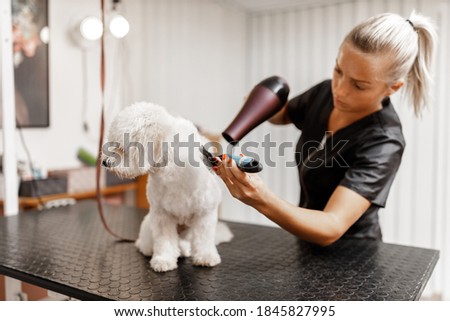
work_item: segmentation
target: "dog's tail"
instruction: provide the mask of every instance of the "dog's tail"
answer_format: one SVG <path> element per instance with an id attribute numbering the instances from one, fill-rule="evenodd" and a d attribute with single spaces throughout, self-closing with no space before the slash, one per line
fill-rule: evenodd
<path id="1" fill-rule="evenodd" d="M 229 242 L 233 239 L 234 235 L 233 234 L 227 225 L 223 222 L 219 221 L 216 226 L 215 243 L 217 245 L 221 243 L 224 243 Z"/>

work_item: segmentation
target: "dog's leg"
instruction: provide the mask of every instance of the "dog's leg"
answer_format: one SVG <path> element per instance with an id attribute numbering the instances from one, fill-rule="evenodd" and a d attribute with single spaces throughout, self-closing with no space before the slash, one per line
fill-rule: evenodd
<path id="1" fill-rule="evenodd" d="M 192 232 L 190 227 L 186 227 L 179 235 L 179 244 L 180 252 L 182 257 L 190 257 L 191 255 L 191 246 Z"/>
<path id="2" fill-rule="evenodd" d="M 148 256 L 152 256 L 153 252 L 153 238 L 151 228 L 151 220 L 150 216 L 152 215 L 150 211 L 144 218 L 142 222 L 140 227 L 139 236 L 135 243 L 135 245 L 143 255 Z"/>
<path id="3" fill-rule="evenodd" d="M 192 226 L 192 250 L 193 264 L 199 266 L 214 266 L 219 264 L 221 260 L 215 245 L 215 233 L 217 221 L 217 208 L 214 213 L 201 214 L 194 219 Z"/>
<path id="4" fill-rule="evenodd" d="M 155 211 L 150 215 L 151 219 L 151 228 L 153 235 L 154 246 L 153 247 L 153 255 L 150 264 L 154 271 L 159 272 L 163 272 L 175 269 L 177 268 L 177 260 L 180 255 L 180 251 L 178 245 L 178 238 L 177 225 L 171 217 L 171 216 L 161 211 Z"/>

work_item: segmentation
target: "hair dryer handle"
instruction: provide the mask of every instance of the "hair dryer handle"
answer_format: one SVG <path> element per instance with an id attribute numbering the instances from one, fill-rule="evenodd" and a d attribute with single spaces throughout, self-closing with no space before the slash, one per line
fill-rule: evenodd
<path id="1" fill-rule="evenodd" d="M 222 134 L 225 139 L 231 144 L 235 145 L 247 134 L 256 127 L 277 113 L 286 103 L 289 92 L 289 87 L 287 83 L 283 78 L 276 76 L 272 76 L 272 77 L 265 79 L 255 86 L 238 114 L 234 120 Z"/>

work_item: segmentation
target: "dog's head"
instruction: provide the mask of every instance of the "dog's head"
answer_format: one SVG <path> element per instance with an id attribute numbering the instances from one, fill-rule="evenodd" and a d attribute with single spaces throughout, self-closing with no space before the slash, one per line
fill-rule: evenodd
<path id="1" fill-rule="evenodd" d="M 149 103 L 137 103 L 123 109 L 114 119 L 109 129 L 107 143 L 104 144 L 102 150 L 102 163 L 107 169 L 112 171 L 121 177 L 128 178 L 133 178 L 154 171 L 159 168 L 164 167 L 167 163 L 167 153 L 164 153 L 164 148 L 167 148 L 167 139 L 171 136 L 175 120 L 163 107 Z"/>

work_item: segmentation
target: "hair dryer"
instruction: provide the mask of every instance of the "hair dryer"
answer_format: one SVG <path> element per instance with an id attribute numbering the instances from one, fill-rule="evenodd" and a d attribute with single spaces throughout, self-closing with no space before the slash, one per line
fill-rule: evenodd
<path id="1" fill-rule="evenodd" d="M 253 88 L 243 106 L 238 114 L 222 135 L 230 144 L 235 145 L 247 134 L 256 127 L 277 113 L 286 103 L 289 92 L 289 87 L 287 83 L 283 78 L 276 76 L 272 76 L 262 81 Z"/>

